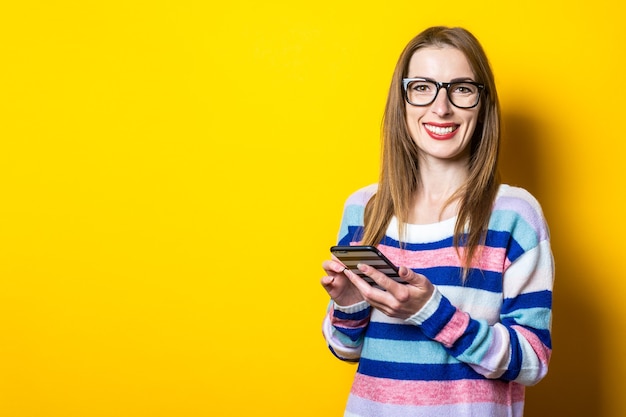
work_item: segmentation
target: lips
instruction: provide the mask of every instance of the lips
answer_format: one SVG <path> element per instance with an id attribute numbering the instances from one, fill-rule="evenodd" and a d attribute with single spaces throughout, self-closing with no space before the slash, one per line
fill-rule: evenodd
<path id="1" fill-rule="evenodd" d="M 433 138 L 439 140 L 443 140 L 451 138 L 454 136 L 459 126 L 459 125 L 451 123 L 444 124 L 440 124 L 424 123 L 423 125 L 428 134 Z"/>

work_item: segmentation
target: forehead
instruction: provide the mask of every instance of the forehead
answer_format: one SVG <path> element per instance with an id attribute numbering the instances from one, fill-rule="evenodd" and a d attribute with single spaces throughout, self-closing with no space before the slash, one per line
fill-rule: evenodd
<path id="1" fill-rule="evenodd" d="M 425 77 L 434 79 L 438 81 L 447 81 L 458 78 L 474 78 L 475 75 L 465 55 L 458 49 L 447 46 L 442 47 L 426 47 L 418 49 L 412 56 L 409 63 L 407 76 L 411 78 Z"/>

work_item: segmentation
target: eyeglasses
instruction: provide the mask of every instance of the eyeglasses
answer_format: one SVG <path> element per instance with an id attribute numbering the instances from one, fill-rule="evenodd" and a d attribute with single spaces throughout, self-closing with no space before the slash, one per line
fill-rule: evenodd
<path id="1" fill-rule="evenodd" d="M 472 81 L 454 82 L 450 83 L 440 82 L 422 78 L 403 78 L 403 89 L 405 94 L 405 98 L 408 103 L 415 106 L 427 106 L 434 102 L 441 88 L 445 88 L 450 102 L 456 107 L 465 109 L 474 107 L 478 104 L 484 85 Z"/>

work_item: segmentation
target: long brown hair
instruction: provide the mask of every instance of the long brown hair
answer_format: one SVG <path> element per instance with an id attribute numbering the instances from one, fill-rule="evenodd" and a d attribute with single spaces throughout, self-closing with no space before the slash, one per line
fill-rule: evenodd
<path id="1" fill-rule="evenodd" d="M 451 28 L 438 26 L 427 29 L 419 34 L 408 43 L 396 64 L 387 100 L 382 127 L 382 144 L 381 169 L 377 193 L 368 203 L 365 210 L 363 244 L 376 245 L 383 238 L 393 216 L 397 217 L 399 225 L 399 234 L 402 241 L 404 227 L 408 220 L 412 199 L 419 187 L 419 151 L 408 130 L 405 117 L 405 103 L 402 87 L 402 79 L 407 76 L 409 62 L 414 53 L 420 48 L 449 46 L 457 49 L 465 55 L 476 77 L 476 81 L 486 86 L 481 98 L 478 123 L 470 143 L 469 175 L 467 181 L 448 201 L 446 205 L 459 198 L 460 203 L 454 234 L 454 245 L 460 255 L 459 247 L 464 247 L 463 262 L 463 278 L 467 276 L 474 256 L 484 240 L 493 204 L 500 184 L 497 168 L 500 138 L 500 108 L 493 74 L 486 55 L 478 40 L 468 31 L 462 28 Z"/>

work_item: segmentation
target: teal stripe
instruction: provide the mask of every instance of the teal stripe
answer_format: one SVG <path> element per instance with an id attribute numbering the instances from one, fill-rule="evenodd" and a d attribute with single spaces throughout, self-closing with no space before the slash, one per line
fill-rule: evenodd
<path id="1" fill-rule="evenodd" d="M 478 329 L 471 343 L 459 357 L 459 360 L 466 362 L 476 363 L 480 363 L 487 353 L 492 344 L 493 334 L 488 324 L 482 320 L 478 320 Z"/>
<path id="2" fill-rule="evenodd" d="M 525 326 L 529 326 L 535 329 L 545 330 L 549 330 L 551 326 L 551 309 L 539 307 L 529 308 L 516 310 L 507 314 L 502 314 L 502 319 L 513 319 L 516 323 L 520 323 Z"/>
<path id="3" fill-rule="evenodd" d="M 395 340 L 366 338 L 364 342 L 362 353 L 363 358 L 379 361 L 400 363 L 417 364 L 453 364 L 460 362 L 449 355 L 443 347 L 439 343 L 432 341 L 422 341 L 418 342 L 412 341 L 403 341 Z"/>
<path id="4" fill-rule="evenodd" d="M 360 205 L 348 205 L 345 209 L 343 218 L 339 233 L 339 239 L 345 236 L 349 233 L 348 226 L 362 226 L 364 223 L 364 206 Z"/>
<path id="5" fill-rule="evenodd" d="M 523 219 L 517 212 L 505 210 L 498 210 L 492 214 L 489 225 L 489 229 L 497 231 L 511 232 L 514 239 L 525 251 L 527 251 L 538 246 L 539 239 L 538 238 L 537 232 L 534 227 Z"/>
<path id="6" fill-rule="evenodd" d="M 337 340 L 339 343 L 345 346 L 351 347 L 355 347 L 359 345 L 361 343 L 362 337 L 355 341 L 351 340 L 348 336 L 333 328 L 332 335 L 333 339 Z"/>

